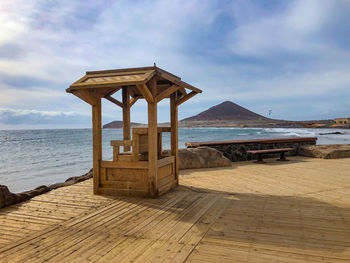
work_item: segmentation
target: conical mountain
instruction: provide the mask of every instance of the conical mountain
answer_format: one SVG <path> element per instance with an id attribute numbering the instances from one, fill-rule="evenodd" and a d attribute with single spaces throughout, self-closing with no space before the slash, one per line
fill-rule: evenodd
<path id="1" fill-rule="evenodd" d="M 267 118 L 261 115 L 255 113 L 230 101 L 226 101 L 222 103 L 212 107 L 196 115 L 182 120 L 183 121 L 212 121 L 225 120 L 229 121 L 240 120 L 266 120 Z"/>

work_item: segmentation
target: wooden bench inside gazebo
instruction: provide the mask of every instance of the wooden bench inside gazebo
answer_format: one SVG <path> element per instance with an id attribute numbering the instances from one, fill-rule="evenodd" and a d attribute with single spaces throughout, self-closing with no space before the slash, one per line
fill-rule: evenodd
<path id="1" fill-rule="evenodd" d="M 157 67 L 145 67 L 87 72 L 81 79 L 72 84 L 66 91 L 75 95 L 92 106 L 93 157 L 93 171 L 94 193 L 99 194 L 140 196 L 153 198 L 165 193 L 177 185 L 179 180 L 178 173 L 178 106 L 202 91 L 182 81 L 181 78 Z M 123 140 L 112 140 L 110 143 L 113 148 L 113 161 L 102 160 L 101 98 L 106 99 L 122 108 L 123 114 Z M 144 128 L 133 128 L 131 138 L 130 115 L 130 109 L 138 99 L 146 99 L 148 107 L 148 126 Z M 170 98 L 170 127 L 157 127 L 157 103 L 166 98 Z M 162 132 L 171 132 L 171 156 L 162 156 Z M 121 90 L 122 94 L 122 101 L 115 99 L 112 95 Z"/>

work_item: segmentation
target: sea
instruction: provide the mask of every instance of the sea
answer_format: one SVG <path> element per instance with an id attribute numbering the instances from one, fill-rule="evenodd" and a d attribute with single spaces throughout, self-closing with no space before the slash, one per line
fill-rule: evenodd
<path id="1" fill-rule="evenodd" d="M 48 185 L 64 181 L 68 178 L 74 176 L 79 176 L 88 172 L 92 167 L 92 133 L 91 129 L 48 129 L 44 130 L 0 130 L 0 184 L 8 186 L 10 190 L 15 193 L 33 189 L 38 186 L 43 185 Z M 304 137 L 318 137 L 317 144 L 350 144 L 350 130 L 338 129 L 316 129 L 294 128 L 179 128 L 179 148 L 185 147 L 185 142 L 215 141 L 226 140 L 239 140 L 273 138 Z M 103 142 L 103 160 L 112 160 L 112 148 L 110 145 L 110 140 L 115 140 L 122 139 L 122 129 L 104 129 L 102 134 Z M 170 135 L 164 132 L 163 139 L 163 149 L 170 149 Z M 342 134 L 331 134 L 338 132 Z"/>

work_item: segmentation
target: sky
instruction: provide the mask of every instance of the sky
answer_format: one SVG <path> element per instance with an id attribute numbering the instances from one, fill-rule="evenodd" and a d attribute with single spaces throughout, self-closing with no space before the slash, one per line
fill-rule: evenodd
<path id="1" fill-rule="evenodd" d="M 91 127 L 91 106 L 64 90 L 72 83 L 84 75 L 85 71 L 144 66 L 152 66 L 154 62 L 160 67 L 179 76 L 185 81 L 203 90 L 202 94 L 196 96 L 179 107 L 179 119 L 189 117 L 228 99 L 262 115 L 278 119 L 299 120 L 325 119 L 350 116 L 350 0 L 190 0 L 107 0 L 103 1 L 87 0 L 82 1 L 68 0 L 0 0 L 0 129 L 69 128 Z M 103 101 L 103 123 L 123 118 L 121 109 L 108 101 Z M 131 121 L 144 123 L 147 117 L 146 103 L 139 101 L 132 108 Z M 158 122 L 169 121 L 169 102 L 164 100 L 158 106 Z"/>

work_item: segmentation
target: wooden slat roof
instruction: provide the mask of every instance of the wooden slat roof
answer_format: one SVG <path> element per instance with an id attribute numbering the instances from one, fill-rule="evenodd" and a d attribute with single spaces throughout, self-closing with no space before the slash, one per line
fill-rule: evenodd
<path id="1" fill-rule="evenodd" d="M 151 67 L 142 67 L 136 68 L 116 69 L 112 70 L 92 71 L 86 72 L 86 75 L 72 84 L 66 91 L 72 93 L 77 90 L 95 88 L 109 88 L 116 87 L 137 85 L 146 84 L 153 76 L 157 75 L 159 78 L 181 87 L 187 89 L 194 91 L 197 93 L 201 93 L 202 91 L 183 81 L 177 76 L 155 66 Z"/>

